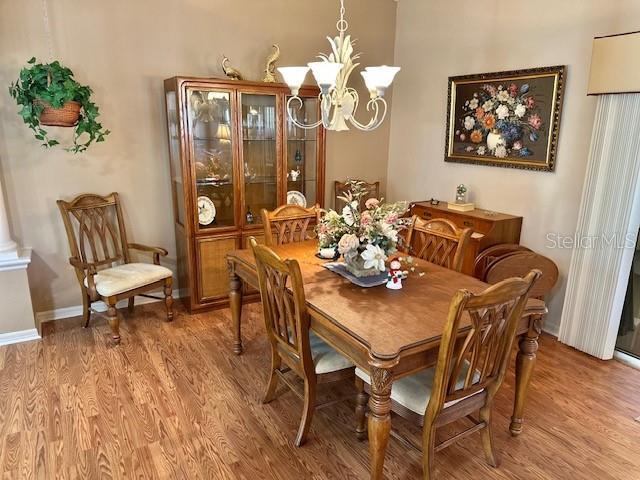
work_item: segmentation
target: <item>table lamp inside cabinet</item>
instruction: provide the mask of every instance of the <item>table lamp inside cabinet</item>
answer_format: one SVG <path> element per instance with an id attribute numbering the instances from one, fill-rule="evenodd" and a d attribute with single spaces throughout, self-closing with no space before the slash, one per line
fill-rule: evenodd
<path id="1" fill-rule="evenodd" d="M 325 132 L 322 126 L 312 129 L 298 128 L 290 117 L 308 125 L 319 118 L 318 88 L 304 86 L 301 91 L 302 104 L 292 106 L 291 115 L 287 112 L 288 87 L 283 84 L 186 77 L 174 77 L 164 81 L 169 145 L 169 158 L 180 295 L 189 312 L 228 305 L 229 280 L 225 256 L 231 250 L 247 247 L 249 237 L 254 236 L 260 241 L 265 240 L 260 213 L 262 207 L 271 210 L 284 203 L 295 203 L 305 206 L 324 205 L 325 179 Z M 247 299 L 255 298 L 257 292 L 248 292 Z"/>

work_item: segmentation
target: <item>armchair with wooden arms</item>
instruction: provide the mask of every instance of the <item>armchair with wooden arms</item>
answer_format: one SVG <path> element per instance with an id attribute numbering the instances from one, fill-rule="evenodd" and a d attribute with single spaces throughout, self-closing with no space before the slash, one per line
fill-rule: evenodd
<path id="1" fill-rule="evenodd" d="M 119 321 L 116 305 L 119 300 L 128 299 L 129 310 L 133 311 L 135 295 L 156 298 L 146 293 L 159 289 L 163 290 L 168 322 L 173 320 L 172 271 L 160 265 L 160 257 L 166 256 L 168 252 L 162 248 L 148 246 L 136 243 L 128 243 L 118 193 L 112 193 L 106 196 L 91 194 L 83 194 L 70 201 L 58 200 L 57 203 L 63 219 L 71 253 L 69 261 L 74 268 L 82 293 L 84 327 L 88 326 L 91 313 L 91 302 L 100 300 L 106 303 L 108 319 L 115 344 L 120 344 Z M 132 262 L 130 254 L 131 249 L 152 255 L 153 264 Z"/>

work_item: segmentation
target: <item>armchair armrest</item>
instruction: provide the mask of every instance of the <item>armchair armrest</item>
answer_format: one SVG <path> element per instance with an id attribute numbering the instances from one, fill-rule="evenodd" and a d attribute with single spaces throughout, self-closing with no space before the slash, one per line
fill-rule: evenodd
<path id="1" fill-rule="evenodd" d="M 135 243 L 129 243 L 128 248 L 136 250 L 143 252 L 152 253 L 153 255 L 153 263 L 156 265 L 160 265 L 160 256 L 167 256 L 169 252 L 165 249 L 160 247 L 156 247 Z"/>

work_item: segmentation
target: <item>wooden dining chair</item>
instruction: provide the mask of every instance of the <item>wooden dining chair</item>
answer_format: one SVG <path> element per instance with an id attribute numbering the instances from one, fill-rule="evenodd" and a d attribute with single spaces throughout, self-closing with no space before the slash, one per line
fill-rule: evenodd
<path id="1" fill-rule="evenodd" d="M 461 229 L 449 220 L 440 218 L 425 221 L 414 214 L 406 235 L 406 249 L 409 254 L 438 265 L 460 272 L 462 268 L 465 250 L 469 243 L 472 232 L 471 228 Z"/>
<path id="2" fill-rule="evenodd" d="M 513 253 L 526 252 L 530 252 L 531 250 L 523 245 L 515 244 L 498 244 L 487 248 L 481 252 L 476 258 L 474 262 L 474 277 L 484 281 L 489 264 L 499 258 Z"/>
<path id="3" fill-rule="evenodd" d="M 455 294 L 450 305 L 447 322 L 443 333 L 436 366 L 397 380 L 392 384 L 391 397 L 392 411 L 421 425 L 423 429 L 421 446 L 393 431 L 393 436 L 402 440 L 405 444 L 422 452 L 423 460 L 423 479 L 434 479 L 434 454 L 458 440 L 477 431 L 481 432 L 482 443 L 487 462 L 495 468 L 499 463 L 494 447 L 491 425 L 493 400 L 503 381 L 517 327 L 530 292 L 541 272 L 533 270 L 523 278 L 512 278 L 490 287 L 480 294 L 475 295 L 464 289 Z M 356 409 L 357 429 L 361 438 L 365 428 L 365 413 L 367 397 L 370 392 L 370 378 L 367 373 L 357 368 L 358 405 Z M 436 443 L 436 428 L 466 418 L 472 425 L 467 429 L 440 443 Z M 478 411 L 477 419 L 472 415 Z"/>
<path id="4" fill-rule="evenodd" d="M 91 302 L 100 300 L 108 305 L 107 313 L 113 339 L 116 344 L 120 344 L 119 321 L 116 305 L 119 300 L 128 299 L 129 310 L 133 311 L 135 295 L 160 299 L 147 293 L 162 288 L 166 307 L 167 321 L 173 320 L 172 271 L 160 265 L 160 257 L 167 256 L 167 251 L 162 248 L 148 246 L 136 243 L 128 243 L 118 193 L 112 193 L 106 196 L 91 194 L 81 195 L 70 201 L 58 200 L 57 203 L 63 219 L 71 253 L 69 261 L 74 268 L 82 293 L 84 327 L 88 326 L 91 313 Z M 153 264 L 132 262 L 130 250 L 150 253 L 153 257 Z"/>
<path id="5" fill-rule="evenodd" d="M 334 183 L 334 209 L 339 212 L 343 209 L 346 204 L 344 200 L 340 199 L 350 188 L 350 182 L 356 181 L 361 183 L 362 187 L 366 192 L 364 196 L 360 200 L 360 209 L 362 212 L 365 208 L 365 203 L 367 199 L 374 198 L 380 199 L 380 182 L 378 181 L 370 183 L 360 180 L 349 179 L 344 182 L 336 181 Z"/>
<path id="6" fill-rule="evenodd" d="M 262 222 L 264 226 L 265 236 L 265 244 L 269 246 L 299 242 L 315 238 L 313 234 L 313 227 L 319 223 L 321 209 L 318 204 L 310 208 L 306 208 L 296 205 L 283 205 L 272 211 L 261 209 Z"/>
<path id="7" fill-rule="evenodd" d="M 256 261 L 263 311 L 267 333 L 271 349 L 271 368 L 263 404 L 274 400 L 279 379 L 283 381 L 304 403 L 301 421 L 295 440 L 295 445 L 300 446 L 304 443 L 309 430 L 315 409 L 334 404 L 344 398 L 316 405 L 316 386 L 354 378 L 354 365 L 351 361 L 331 347 L 309 329 L 310 318 L 307 309 L 301 271 L 297 260 L 283 260 L 268 247 L 257 244 L 255 238 L 251 237 L 250 241 Z M 286 374 L 291 371 L 301 377 L 304 383 L 303 394 L 290 382 Z"/>

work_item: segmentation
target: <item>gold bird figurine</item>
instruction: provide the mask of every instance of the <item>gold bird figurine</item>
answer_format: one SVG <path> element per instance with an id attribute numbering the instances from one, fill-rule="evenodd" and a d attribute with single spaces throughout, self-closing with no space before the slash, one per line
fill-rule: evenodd
<path id="1" fill-rule="evenodd" d="M 266 60 L 265 75 L 262 81 L 268 83 L 273 83 L 277 81 L 275 74 L 275 64 L 278 59 L 280 55 L 280 50 L 279 45 L 275 44 L 273 45 L 274 51 L 272 54 L 268 56 Z"/>
<path id="2" fill-rule="evenodd" d="M 237 80 L 243 80 L 243 76 L 238 70 L 228 64 L 230 62 L 229 58 L 223 55 L 223 59 L 221 63 L 222 68 L 226 76 L 232 79 Z"/>

